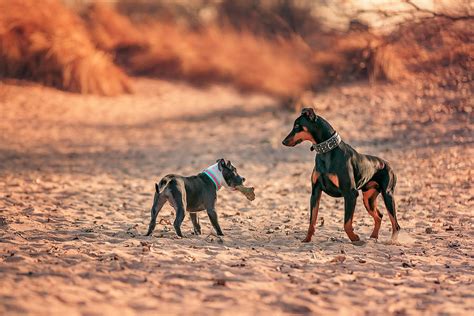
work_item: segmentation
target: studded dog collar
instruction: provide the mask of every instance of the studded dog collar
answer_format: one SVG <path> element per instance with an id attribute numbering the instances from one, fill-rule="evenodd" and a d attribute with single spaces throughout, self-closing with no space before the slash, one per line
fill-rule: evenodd
<path id="1" fill-rule="evenodd" d="M 321 154 L 326 153 L 332 150 L 337 147 L 338 147 L 342 140 L 340 136 L 336 131 L 333 136 L 332 136 L 327 140 L 321 143 L 317 144 L 313 144 L 311 147 L 311 151 L 315 150 L 317 154 Z"/>

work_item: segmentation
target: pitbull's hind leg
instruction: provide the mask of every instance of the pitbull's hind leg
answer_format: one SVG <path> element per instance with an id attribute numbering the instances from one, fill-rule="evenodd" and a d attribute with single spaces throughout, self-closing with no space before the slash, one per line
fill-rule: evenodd
<path id="1" fill-rule="evenodd" d="M 167 200 L 167 198 L 163 192 L 160 194 L 158 188 L 155 192 L 153 205 L 151 209 L 151 219 L 149 225 L 148 231 L 145 236 L 147 236 L 151 235 L 154 230 L 155 229 L 157 216 L 160 211 Z"/>
<path id="2" fill-rule="evenodd" d="M 181 225 L 185 217 L 186 201 L 186 196 L 184 190 L 180 190 L 177 184 L 171 182 L 169 187 L 170 191 L 170 202 L 175 210 L 176 212 L 176 216 L 173 225 L 175 229 L 176 233 L 179 237 L 183 237 L 181 230 Z"/>

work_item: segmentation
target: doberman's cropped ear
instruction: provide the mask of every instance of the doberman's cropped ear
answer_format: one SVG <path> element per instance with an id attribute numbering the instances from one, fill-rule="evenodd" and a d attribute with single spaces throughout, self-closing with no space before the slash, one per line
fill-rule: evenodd
<path id="1" fill-rule="evenodd" d="M 218 168 L 221 172 L 224 166 L 225 167 L 226 164 L 225 159 L 221 158 L 216 161 L 218 164 Z"/>
<path id="2" fill-rule="evenodd" d="M 158 183 L 155 183 L 155 189 L 158 194 L 159 191 L 159 187 Z"/>
<path id="3" fill-rule="evenodd" d="M 302 115 L 306 116 L 309 119 L 313 121 L 315 121 L 317 117 L 316 113 L 315 113 L 314 109 L 310 108 L 303 108 L 301 114 Z"/>

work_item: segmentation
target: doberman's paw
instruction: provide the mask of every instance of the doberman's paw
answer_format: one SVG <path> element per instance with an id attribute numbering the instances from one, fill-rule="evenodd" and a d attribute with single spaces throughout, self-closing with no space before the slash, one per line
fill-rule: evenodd
<path id="1" fill-rule="evenodd" d="M 378 238 L 375 238 L 371 236 L 367 241 L 367 243 L 373 244 L 377 244 L 378 242 Z"/>
<path id="2" fill-rule="evenodd" d="M 398 242 L 398 238 L 399 236 L 400 230 L 393 232 L 391 238 L 391 242 L 396 243 Z"/>
<path id="3" fill-rule="evenodd" d="M 356 246 L 362 246 L 366 244 L 366 242 L 361 240 L 356 240 L 358 241 L 352 241 L 352 244 Z"/>
<path id="4" fill-rule="evenodd" d="M 351 241 L 351 242 L 355 242 L 360 241 L 360 239 L 358 235 L 356 234 L 351 234 L 349 237 Z"/>
<path id="5" fill-rule="evenodd" d="M 304 243 L 306 243 L 311 242 L 311 238 L 306 237 L 304 240 L 301 241 Z"/>

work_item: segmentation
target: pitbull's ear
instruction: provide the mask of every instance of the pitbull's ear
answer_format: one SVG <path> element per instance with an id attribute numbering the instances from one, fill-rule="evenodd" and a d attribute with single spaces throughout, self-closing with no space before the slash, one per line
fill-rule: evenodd
<path id="1" fill-rule="evenodd" d="M 316 113 L 315 113 L 314 109 L 310 108 L 303 108 L 301 114 L 302 115 L 306 116 L 309 119 L 313 121 L 315 121 L 317 117 Z"/>
<path id="2" fill-rule="evenodd" d="M 227 167 L 231 168 L 232 166 L 231 161 L 227 161 Z"/>
<path id="3" fill-rule="evenodd" d="M 159 188 L 158 183 L 155 183 L 155 189 L 157 193 L 159 192 Z"/>
<path id="4" fill-rule="evenodd" d="M 225 163 L 225 159 L 221 158 L 216 161 L 218 164 L 218 168 L 221 172 L 222 170 L 222 168 L 225 167 L 226 161 Z"/>

